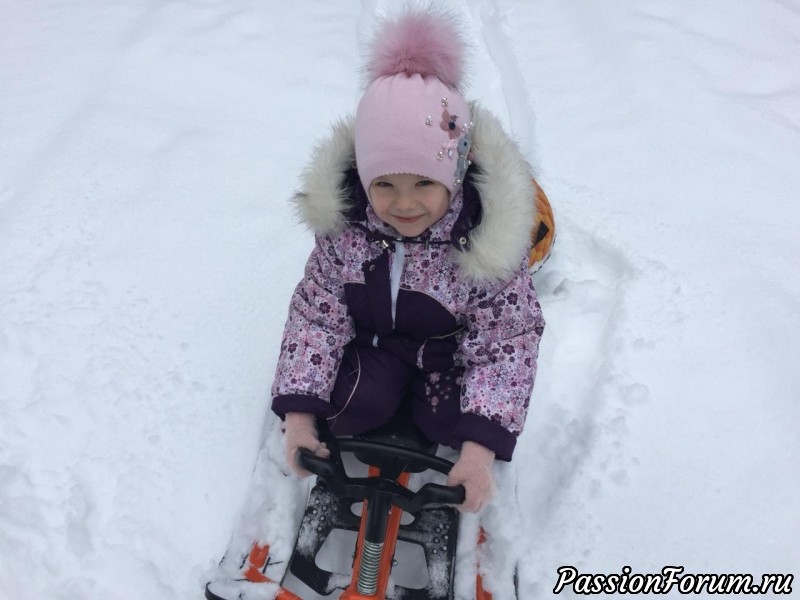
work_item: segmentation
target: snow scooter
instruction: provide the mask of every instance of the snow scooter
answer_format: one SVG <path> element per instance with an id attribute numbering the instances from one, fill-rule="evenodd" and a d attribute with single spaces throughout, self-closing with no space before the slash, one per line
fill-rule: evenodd
<path id="1" fill-rule="evenodd" d="M 255 544 L 241 563 L 241 581 L 250 589 L 263 586 L 265 593 L 239 592 L 234 588 L 209 582 L 204 593 L 208 600 L 232 600 L 274 597 L 278 600 L 308 600 L 299 593 L 343 600 L 385 600 L 387 595 L 408 600 L 452 600 L 456 545 L 458 537 L 459 513 L 452 505 L 464 502 L 464 487 L 425 483 L 415 492 L 407 487 L 411 474 L 432 470 L 446 475 L 453 466 L 452 462 L 436 456 L 437 445 L 428 441 L 414 426 L 406 409 L 385 427 L 351 438 L 334 437 L 322 420 L 319 424 L 320 438 L 330 450 L 330 458 L 321 458 L 302 448 L 298 454 L 298 464 L 318 477 L 310 493 L 292 554 L 279 587 L 266 573 L 270 565 L 269 546 Z M 334 529 L 357 533 L 351 573 L 331 572 L 319 567 L 317 557 L 325 541 Z M 423 573 L 416 573 L 414 578 L 422 587 L 405 587 L 390 582 L 398 542 L 421 547 L 427 569 L 427 582 Z M 369 467 L 367 477 L 351 477 L 346 473 L 343 452 Z M 476 600 L 491 600 L 492 596 L 484 590 L 479 574 L 476 583 Z M 289 584 L 298 582 L 305 592 L 290 591 Z M 360 518 L 352 509 L 363 501 Z"/>

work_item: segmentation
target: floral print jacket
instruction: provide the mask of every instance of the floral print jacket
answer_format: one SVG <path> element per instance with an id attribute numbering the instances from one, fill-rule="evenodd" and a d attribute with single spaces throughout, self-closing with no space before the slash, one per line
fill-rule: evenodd
<path id="1" fill-rule="evenodd" d="M 303 178 L 304 188 L 294 198 L 305 221 L 315 232 L 316 245 L 306 265 L 305 274 L 292 297 L 273 389 L 273 410 L 281 416 L 294 409 L 329 416 L 329 398 L 345 346 L 356 338 L 377 339 L 390 335 L 419 341 L 418 366 L 425 371 L 424 354 L 442 340 L 453 340 L 453 361 L 461 370 L 461 419 L 456 428 L 459 440 L 474 440 L 494 450 L 499 458 L 510 461 L 517 437 L 523 429 L 534 383 L 539 342 L 545 325 L 527 265 L 531 228 L 534 221 L 534 190 L 529 167 L 495 117 L 477 105 L 472 105 L 474 162 L 460 191 L 455 194 L 447 214 L 417 239 L 404 239 L 376 217 L 359 182 L 355 164 L 352 119 L 336 124 L 330 137 L 319 146 Z M 430 402 L 436 403 L 437 371 L 428 372 Z"/>

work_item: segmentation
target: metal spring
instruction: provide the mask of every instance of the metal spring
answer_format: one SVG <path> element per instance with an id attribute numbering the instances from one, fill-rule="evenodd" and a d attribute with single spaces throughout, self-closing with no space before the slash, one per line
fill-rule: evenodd
<path id="1" fill-rule="evenodd" d="M 373 594 L 377 591 L 378 577 L 381 557 L 384 544 L 380 543 L 371 542 L 364 540 L 358 579 L 357 589 L 360 594 L 369 595 Z"/>

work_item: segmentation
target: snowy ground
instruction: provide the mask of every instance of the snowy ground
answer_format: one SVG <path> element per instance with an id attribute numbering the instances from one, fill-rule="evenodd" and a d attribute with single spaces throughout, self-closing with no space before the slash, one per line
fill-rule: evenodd
<path id="1" fill-rule="evenodd" d="M 277 448 L 267 399 L 288 301 L 312 242 L 286 205 L 312 145 L 332 120 L 352 110 L 359 95 L 359 50 L 384 2 L 274 2 L 0 0 L 0 599 L 195 599 L 230 538 L 249 488 L 253 464 L 264 439 Z M 658 572 L 665 565 L 683 565 L 688 573 L 793 573 L 800 578 L 800 370 L 800 169 L 800 4 L 791 0 L 622 3 L 471 0 L 453 4 L 476 39 L 471 96 L 501 115 L 533 162 L 556 211 L 559 236 L 555 254 L 535 278 L 548 323 L 531 414 L 513 465 L 499 474 L 511 490 L 484 516 L 495 536 L 489 550 L 499 566 L 492 584 L 500 600 L 508 597 L 507 565 L 519 556 L 522 599 L 549 597 L 562 564 L 587 573 Z M 289 500 L 297 490 L 284 481 L 280 493 Z"/>

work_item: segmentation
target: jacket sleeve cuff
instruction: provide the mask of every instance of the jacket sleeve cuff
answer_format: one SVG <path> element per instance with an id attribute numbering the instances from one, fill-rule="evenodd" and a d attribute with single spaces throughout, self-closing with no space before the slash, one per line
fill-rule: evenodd
<path id="1" fill-rule="evenodd" d="M 271 408 L 273 412 L 283 420 L 287 412 L 301 412 L 310 413 L 320 418 L 324 418 L 330 416 L 332 412 L 330 404 L 317 396 L 301 394 L 286 394 L 273 397 Z"/>
<path id="2" fill-rule="evenodd" d="M 459 445 L 466 441 L 476 442 L 495 452 L 496 458 L 505 461 L 511 461 L 517 439 L 515 435 L 497 423 L 485 417 L 471 413 L 461 414 L 461 416 L 453 434 L 455 440 Z"/>

